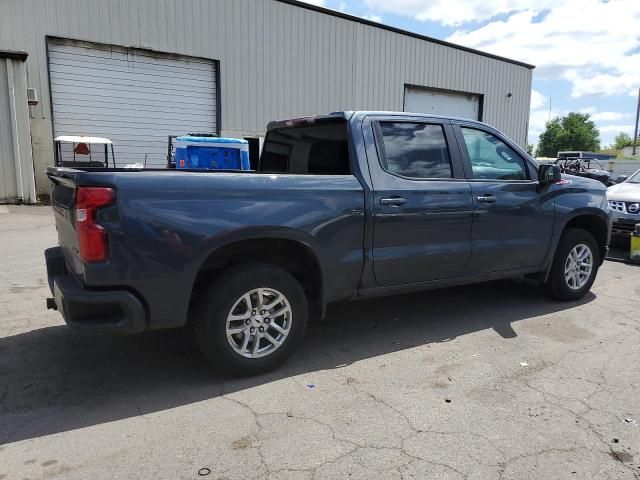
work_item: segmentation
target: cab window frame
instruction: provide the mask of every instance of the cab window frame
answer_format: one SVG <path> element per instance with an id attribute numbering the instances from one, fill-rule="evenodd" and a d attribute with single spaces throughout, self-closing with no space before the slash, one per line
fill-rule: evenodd
<path id="1" fill-rule="evenodd" d="M 475 124 L 460 122 L 453 125 L 455 134 L 459 148 L 467 181 L 472 182 L 489 182 L 512 183 L 537 183 L 537 175 L 535 174 L 538 168 L 533 162 L 523 155 L 518 146 L 498 132 Z M 471 160 L 462 129 L 465 129 L 476 130 L 492 136 L 496 138 L 511 149 L 520 161 L 526 177 L 525 179 L 502 179 L 474 178 Z"/>
<path id="2" fill-rule="evenodd" d="M 408 118 L 389 117 L 387 118 L 377 118 L 372 122 L 378 161 L 378 165 L 384 173 L 406 180 L 413 181 L 451 181 L 460 180 L 459 172 L 456 167 L 456 162 L 457 158 L 454 155 L 454 148 L 459 148 L 455 144 L 455 139 L 451 130 L 451 125 L 438 119 Z M 383 135 L 381 125 L 386 123 L 396 124 L 400 123 L 416 125 L 425 125 L 436 126 L 440 128 L 444 139 L 448 158 L 451 175 L 450 177 L 419 177 L 407 176 L 389 169 Z"/>

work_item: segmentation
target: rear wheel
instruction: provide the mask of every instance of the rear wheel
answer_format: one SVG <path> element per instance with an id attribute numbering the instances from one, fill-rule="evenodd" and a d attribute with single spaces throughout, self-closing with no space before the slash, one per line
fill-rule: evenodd
<path id="1" fill-rule="evenodd" d="M 559 242 L 547 282 L 545 286 L 550 295 L 560 300 L 570 301 L 582 298 L 590 289 L 595 279 L 600 262 L 598 246 L 593 236 L 587 231 L 580 229 L 568 229 L 564 233 Z"/>
<path id="2" fill-rule="evenodd" d="M 307 323 L 307 300 L 301 286 L 287 271 L 273 265 L 252 263 L 231 268 L 216 282 L 205 288 L 194 314 L 194 330 L 199 347 L 210 362 L 216 369 L 239 375 L 254 375 L 270 371 L 283 363 L 293 354 L 303 338 Z"/>

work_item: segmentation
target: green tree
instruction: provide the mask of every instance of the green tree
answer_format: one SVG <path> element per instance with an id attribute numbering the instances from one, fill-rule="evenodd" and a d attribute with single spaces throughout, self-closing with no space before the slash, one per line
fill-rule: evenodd
<path id="1" fill-rule="evenodd" d="M 600 145 L 599 132 L 588 114 L 572 112 L 567 115 L 547 122 L 545 131 L 540 135 L 537 150 L 537 156 L 550 157 L 555 157 L 559 151 L 599 151 Z"/>
<path id="2" fill-rule="evenodd" d="M 530 144 L 527 144 L 526 149 L 526 150 L 529 155 L 533 155 L 534 145 Z"/>
<path id="3" fill-rule="evenodd" d="M 614 148 L 618 150 L 619 150 L 625 147 L 633 145 L 632 144 L 632 137 L 626 133 L 622 132 L 621 132 L 615 137 L 614 142 Z"/>

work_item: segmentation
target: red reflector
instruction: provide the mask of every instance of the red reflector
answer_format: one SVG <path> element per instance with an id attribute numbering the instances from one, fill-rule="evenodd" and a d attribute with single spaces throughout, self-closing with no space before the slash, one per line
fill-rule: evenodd
<path id="1" fill-rule="evenodd" d="M 81 155 L 89 155 L 90 151 L 88 145 L 85 143 L 80 143 L 74 148 L 74 153 Z"/>
<path id="2" fill-rule="evenodd" d="M 81 259 L 85 262 L 102 262 L 108 259 L 108 239 L 106 230 L 100 225 L 95 223 L 95 212 L 100 208 L 115 204 L 115 193 L 112 188 L 104 187 L 78 187 L 76 194 L 76 232 L 78 237 L 80 254 Z"/>
<path id="3" fill-rule="evenodd" d="M 77 231 L 79 242 L 80 256 L 84 262 L 102 262 L 107 260 L 108 256 L 107 234 L 103 227 L 99 225 L 89 225 L 82 223 L 77 224 Z"/>

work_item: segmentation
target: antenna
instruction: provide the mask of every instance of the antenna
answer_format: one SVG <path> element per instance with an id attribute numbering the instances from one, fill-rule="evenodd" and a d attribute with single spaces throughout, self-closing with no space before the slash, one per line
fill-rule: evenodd
<path id="1" fill-rule="evenodd" d="M 637 143 L 638 137 L 638 127 L 640 115 L 640 87 L 638 90 L 638 101 L 636 114 L 634 130 L 633 134 L 632 155 L 633 156 L 635 156 L 636 152 Z"/>

